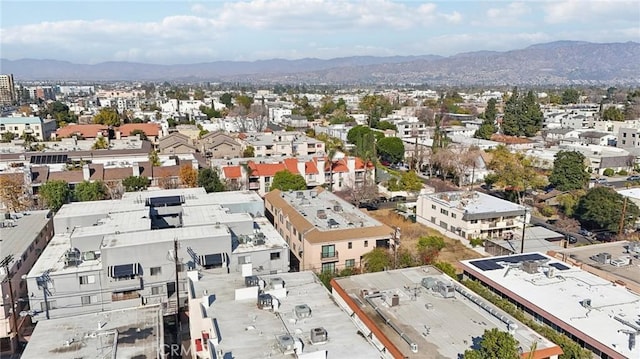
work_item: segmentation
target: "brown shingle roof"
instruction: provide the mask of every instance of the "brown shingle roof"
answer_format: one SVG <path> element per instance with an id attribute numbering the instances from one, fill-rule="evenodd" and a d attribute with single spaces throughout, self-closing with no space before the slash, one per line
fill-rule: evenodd
<path id="1" fill-rule="evenodd" d="M 48 181 L 57 180 L 62 180 L 68 183 L 79 183 L 83 181 L 83 174 L 82 170 L 74 170 L 72 171 L 57 171 L 49 173 Z"/>
<path id="2" fill-rule="evenodd" d="M 121 125 L 118 129 L 123 137 L 130 136 L 132 131 L 137 130 L 142 130 L 147 136 L 151 136 L 158 137 L 160 130 L 160 125 L 153 123 L 130 123 Z"/>
<path id="3" fill-rule="evenodd" d="M 96 124 L 86 124 L 82 125 L 76 124 L 70 124 L 70 125 L 60 128 L 56 132 L 57 137 L 70 137 L 78 133 L 82 135 L 82 137 L 87 138 L 95 138 L 99 132 L 104 134 L 108 131 L 108 127 L 104 125 Z"/>

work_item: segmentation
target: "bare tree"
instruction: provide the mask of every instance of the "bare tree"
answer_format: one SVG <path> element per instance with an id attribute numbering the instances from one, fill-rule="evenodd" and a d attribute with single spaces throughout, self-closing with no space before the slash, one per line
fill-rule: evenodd
<path id="1" fill-rule="evenodd" d="M 450 147 L 450 150 L 457 155 L 457 159 L 451 162 L 454 174 L 457 179 L 457 185 L 461 186 L 469 182 L 473 181 L 472 176 L 473 169 L 477 160 L 480 155 L 480 150 L 474 146 L 469 147 Z"/>
<path id="2" fill-rule="evenodd" d="M 354 204 L 363 203 L 369 202 L 379 197 L 378 188 L 375 182 L 374 176 L 368 169 L 364 174 L 364 178 L 362 183 L 357 184 L 354 177 L 350 175 L 350 180 L 348 185 L 344 186 L 343 190 L 347 195 L 349 201 Z"/>
<path id="3" fill-rule="evenodd" d="M 104 181 L 104 183 L 108 191 L 108 193 L 109 199 L 121 199 L 124 192 L 124 188 L 122 184 L 122 181 L 118 180 L 107 180 L 109 181 Z"/>
<path id="4" fill-rule="evenodd" d="M 436 152 L 431 155 L 431 161 L 433 162 L 433 166 L 438 169 L 444 180 L 446 180 L 451 173 L 455 173 L 455 163 L 457 160 L 457 155 L 449 148 L 441 148 Z"/>

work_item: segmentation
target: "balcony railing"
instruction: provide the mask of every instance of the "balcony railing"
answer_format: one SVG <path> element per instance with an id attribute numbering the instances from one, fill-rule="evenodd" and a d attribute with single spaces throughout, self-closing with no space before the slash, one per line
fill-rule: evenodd
<path id="1" fill-rule="evenodd" d="M 120 293 L 112 293 L 112 302 L 119 301 L 135 299 L 140 298 L 140 294 L 137 292 L 122 292 Z"/>
<path id="2" fill-rule="evenodd" d="M 249 185 L 249 189 L 254 190 L 259 189 L 260 187 L 260 183 L 258 182 L 250 182 Z"/>
<path id="3" fill-rule="evenodd" d="M 325 263 L 326 262 L 338 261 L 339 260 L 338 255 L 338 251 L 334 251 L 336 252 L 322 253 L 321 254 L 321 262 Z"/>
<path id="4" fill-rule="evenodd" d="M 513 221 L 515 220 L 507 220 L 506 223 L 507 226 L 513 226 L 515 222 Z"/>
<path id="5" fill-rule="evenodd" d="M 488 225 L 489 228 L 496 228 L 497 226 L 497 222 L 490 222 Z"/>

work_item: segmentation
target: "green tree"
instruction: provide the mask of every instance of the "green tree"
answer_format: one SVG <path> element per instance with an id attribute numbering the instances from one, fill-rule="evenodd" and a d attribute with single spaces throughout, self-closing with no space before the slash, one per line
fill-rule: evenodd
<path id="1" fill-rule="evenodd" d="M 479 348 L 465 351 L 464 355 L 464 359 L 520 359 L 519 346 L 518 342 L 510 333 L 502 331 L 496 328 L 493 328 L 489 330 L 485 330 L 480 342 Z"/>
<path id="2" fill-rule="evenodd" d="M 575 211 L 575 218 L 579 220 L 583 225 L 589 228 L 596 227 L 609 230 L 618 233 L 620 222 L 623 217 L 623 207 L 625 207 L 623 228 L 627 228 L 634 223 L 640 214 L 640 211 L 633 201 L 627 201 L 625 206 L 625 198 L 613 189 L 608 187 L 596 187 L 589 190 L 579 201 Z"/>
<path id="3" fill-rule="evenodd" d="M 533 164 L 533 160 L 520 152 L 512 153 L 504 146 L 499 146 L 492 152 L 493 156 L 488 168 L 494 171 L 493 176 L 488 176 L 485 180 L 486 184 L 501 186 L 505 191 L 510 192 L 518 196 L 520 203 L 524 199 L 520 197 L 528 188 L 542 188 L 546 183 L 546 178 L 535 171 Z"/>
<path id="4" fill-rule="evenodd" d="M 136 135 L 140 135 L 140 139 L 143 140 L 148 140 L 148 138 L 145 132 L 141 129 L 134 129 L 134 130 L 130 132 L 130 136 L 135 137 Z"/>
<path id="5" fill-rule="evenodd" d="M 48 181 L 41 185 L 38 192 L 40 197 L 44 200 L 46 206 L 53 211 L 56 212 L 68 201 L 71 195 L 71 191 L 69 186 L 67 182 L 62 180 L 51 180 L 53 181 Z"/>
<path id="6" fill-rule="evenodd" d="M 226 106 L 228 108 L 232 108 L 233 106 L 233 97 L 231 93 L 223 93 L 220 97 L 220 102 Z"/>
<path id="7" fill-rule="evenodd" d="M 153 150 L 149 153 L 148 157 L 149 161 L 150 162 L 152 166 L 160 166 L 161 164 L 159 157 L 158 152 L 154 150 Z"/>
<path id="8" fill-rule="evenodd" d="M 504 134 L 514 136 L 526 136 L 530 137 L 535 135 L 542 127 L 543 115 L 537 102 L 537 99 L 533 91 L 529 91 L 525 96 L 519 94 L 517 88 L 514 88 L 510 97 L 505 103 L 505 111 L 502 123 L 502 129 Z"/>
<path id="9" fill-rule="evenodd" d="M 74 191 L 74 198 L 78 201 L 93 201 L 102 200 L 106 198 L 109 191 L 102 181 L 89 182 L 91 181 L 83 181 L 83 182 L 76 184 Z"/>
<path id="10" fill-rule="evenodd" d="M 237 95 L 235 99 L 236 103 L 240 106 L 244 108 L 248 111 L 253 103 L 254 103 L 254 98 L 250 96 L 244 95 Z"/>
<path id="11" fill-rule="evenodd" d="M 101 136 L 96 139 L 97 140 L 93 143 L 92 148 L 94 150 L 98 150 L 107 149 L 109 148 L 109 144 L 107 140 L 103 137 Z"/>
<path id="12" fill-rule="evenodd" d="M 445 274 L 455 279 L 457 278 L 457 271 L 455 267 L 455 266 L 448 262 L 444 262 L 440 261 L 442 262 L 437 262 L 433 265 L 440 270 Z"/>
<path id="13" fill-rule="evenodd" d="M 496 120 L 497 112 L 496 106 L 497 102 L 493 97 L 488 102 L 485 111 L 482 116 L 483 121 L 480 127 L 474 135 L 475 138 L 490 139 L 493 134 L 497 132 Z"/>
<path id="14" fill-rule="evenodd" d="M 199 108 L 200 111 L 207 116 L 208 119 L 215 118 L 220 118 L 221 116 L 221 112 L 214 109 L 210 107 L 204 106 L 206 105 L 201 105 Z"/>
<path id="15" fill-rule="evenodd" d="M 146 190 L 150 183 L 149 178 L 142 176 L 130 176 L 122 180 L 122 184 L 126 192 L 134 192 L 139 191 Z"/>
<path id="16" fill-rule="evenodd" d="M 294 174 L 287 170 L 283 170 L 276 173 L 273 178 L 270 189 L 278 189 L 282 191 L 297 190 L 303 190 L 307 188 L 307 185 L 304 177 L 299 174 Z"/>
<path id="17" fill-rule="evenodd" d="M 612 106 L 611 106 L 609 107 L 608 107 L 603 111 L 602 118 L 605 121 L 624 121 L 624 113 L 616 107 Z"/>
<path id="18" fill-rule="evenodd" d="M 585 188 L 589 180 L 590 176 L 586 170 L 585 157 L 582 153 L 575 151 L 561 151 L 556 154 L 552 172 L 549 178 L 549 183 L 559 190 L 562 191 L 567 191 Z"/>
<path id="19" fill-rule="evenodd" d="M 522 111 L 524 114 L 524 126 L 520 125 L 521 129 L 522 135 L 529 137 L 535 136 L 542 128 L 544 117 L 539 105 L 537 102 L 537 98 L 534 92 L 531 89 L 527 94 L 522 101 Z"/>
<path id="20" fill-rule="evenodd" d="M 394 163 L 401 162 L 404 157 L 404 145 L 403 141 L 399 138 L 395 137 L 385 137 L 377 141 L 377 152 L 380 157 L 390 162 Z"/>
<path id="21" fill-rule="evenodd" d="M 1 142 L 8 143 L 6 142 L 10 142 L 15 139 L 16 135 L 15 133 L 8 131 L 1 134 Z"/>
<path id="22" fill-rule="evenodd" d="M 575 210 L 580 199 L 586 192 L 583 190 L 577 190 L 561 194 L 557 196 L 557 201 L 563 213 L 568 217 L 573 217 Z"/>
<path id="23" fill-rule="evenodd" d="M 394 124 L 388 121 L 379 121 L 376 128 L 380 130 L 392 130 L 397 131 L 397 126 Z"/>
<path id="24" fill-rule="evenodd" d="M 611 177 L 615 175 L 615 171 L 611 168 L 607 168 L 603 171 L 603 175 L 607 177 Z"/>
<path id="25" fill-rule="evenodd" d="M 382 247 L 377 247 L 369 252 L 364 254 L 362 259 L 364 266 L 364 270 L 367 272 L 379 272 L 385 270 L 385 268 L 390 268 L 393 262 L 391 256 L 389 252 L 386 248 Z"/>
<path id="26" fill-rule="evenodd" d="M 394 108 L 390 101 L 385 97 L 381 95 L 365 95 L 361 100 L 359 104 L 359 108 L 368 116 L 369 120 L 369 126 L 372 128 L 376 128 L 379 120 L 383 117 L 387 116 L 392 113 Z"/>
<path id="27" fill-rule="evenodd" d="M 101 109 L 100 109 L 98 113 L 94 116 L 93 123 L 98 124 L 109 126 L 119 126 L 121 122 L 120 123 L 120 118 L 118 113 L 115 109 L 106 107 Z"/>
<path id="28" fill-rule="evenodd" d="M 400 184 L 401 188 L 405 191 L 416 192 L 421 190 L 423 184 L 421 180 L 418 176 L 415 171 L 408 171 L 402 173 L 400 180 Z"/>
<path id="29" fill-rule="evenodd" d="M 325 116 L 334 112 L 337 108 L 331 96 L 326 96 L 321 99 L 320 104 L 318 111 L 320 115 Z"/>
<path id="30" fill-rule="evenodd" d="M 203 187 L 207 193 L 216 192 L 220 192 L 225 191 L 225 185 L 221 180 L 217 171 L 211 168 L 204 168 L 200 170 L 199 169 L 197 183 L 199 187 Z"/>
<path id="31" fill-rule="evenodd" d="M 561 96 L 561 102 L 563 105 L 572 104 L 577 104 L 579 101 L 580 96 L 580 92 L 578 90 L 571 88 L 569 88 L 564 91 Z"/>
<path id="32" fill-rule="evenodd" d="M 241 155 L 245 158 L 250 158 L 255 157 L 255 148 L 252 146 L 248 145 L 243 151 L 243 155 Z"/>
<path id="33" fill-rule="evenodd" d="M 445 248 L 446 244 L 443 238 L 439 236 L 428 236 L 424 237 L 420 237 L 416 245 L 419 250 L 430 248 L 434 248 L 438 250 L 439 251 Z"/>
<path id="34" fill-rule="evenodd" d="M 359 126 L 355 126 L 348 131 L 347 136 L 347 142 L 351 144 L 357 144 L 360 139 L 367 133 L 372 133 L 373 131 L 372 129 L 367 126 L 361 125 L 357 125 Z"/>

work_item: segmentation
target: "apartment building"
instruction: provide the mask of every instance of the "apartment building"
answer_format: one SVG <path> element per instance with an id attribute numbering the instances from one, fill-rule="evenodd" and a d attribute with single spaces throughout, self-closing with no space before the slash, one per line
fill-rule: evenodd
<path id="1" fill-rule="evenodd" d="M 372 218 L 362 211 L 330 192 L 318 187 L 311 190 L 285 192 L 274 190 L 265 195 L 265 214 L 290 247 L 292 268 L 303 270 L 313 270 L 319 272 L 361 267 L 363 255 L 377 247 L 389 248 L 395 231 L 388 226 Z"/>
<path id="2" fill-rule="evenodd" d="M 43 250 L 54 235 L 52 216 L 49 211 L 30 211 L 32 212 L 16 213 L 5 215 L 0 220 L 0 261 L 7 265 L 0 266 L 0 302 L 2 306 L 0 312 L 0 356 L 12 354 L 17 348 L 25 327 L 30 324 L 30 318 L 19 313 L 29 312 L 28 292 L 26 282 L 22 279 L 31 269 Z"/>
<path id="3" fill-rule="evenodd" d="M 38 312 L 33 317 L 35 321 L 156 304 L 162 305 L 164 315 L 175 314 L 178 304 L 182 306 L 186 297 L 186 270 L 208 269 L 221 273 L 240 271 L 240 265 L 248 262 L 252 263 L 256 272 L 273 273 L 289 271 L 289 250 L 287 244 L 263 215 L 263 201 L 253 192 L 225 192 L 208 194 L 201 188 L 177 190 L 165 190 L 125 193 L 122 199 L 65 204 L 53 218 L 56 234 L 26 278 L 31 308 Z"/>
<path id="4" fill-rule="evenodd" d="M 198 146 L 201 152 L 205 154 L 207 157 L 219 159 L 224 158 L 228 159 L 241 157 L 243 149 L 241 144 L 224 131 L 215 131 L 207 134 L 197 141 Z"/>
<path id="5" fill-rule="evenodd" d="M 416 218 L 418 222 L 440 231 L 467 239 L 478 238 L 502 238 L 504 232 L 511 232 L 520 228 L 528 222 L 531 217 L 523 206 L 476 191 L 453 191 L 428 194 L 421 194 L 418 198 L 416 209 Z"/>
<path id="6" fill-rule="evenodd" d="M 243 148 L 253 146 L 256 157 L 291 156 L 309 156 L 325 154 L 325 143 L 307 136 L 301 132 L 291 132 L 279 131 L 277 132 L 251 132 L 241 135 L 239 138 Z"/>
<path id="7" fill-rule="evenodd" d="M 0 74 L 0 104 L 7 104 L 9 105 L 14 103 L 17 99 L 13 74 Z"/>
<path id="8" fill-rule="evenodd" d="M 367 176 L 370 184 L 375 177 L 375 166 L 371 163 L 365 164 L 362 159 L 355 157 L 345 157 L 331 161 L 323 156 L 300 156 L 296 158 L 277 159 L 273 158 L 257 158 L 249 161 L 244 164 L 221 165 L 221 177 L 231 183 L 235 183 L 237 188 L 242 188 L 257 191 L 261 196 L 270 191 L 271 184 L 276 173 L 285 170 L 295 174 L 299 174 L 303 176 L 308 187 L 327 185 L 331 184 L 333 190 L 338 191 L 357 188 L 366 184 Z"/>
<path id="9" fill-rule="evenodd" d="M 57 125 L 55 120 L 43 120 L 38 117 L 30 116 L 32 117 L 0 117 L 0 135 L 9 132 L 13 133 L 17 137 L 21 136 L 24 134 L 28 134 L 41 141 L 50 139 L 51 135 L 56 131 Z"/>

